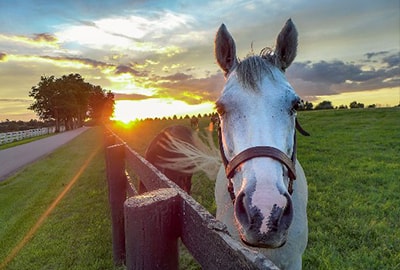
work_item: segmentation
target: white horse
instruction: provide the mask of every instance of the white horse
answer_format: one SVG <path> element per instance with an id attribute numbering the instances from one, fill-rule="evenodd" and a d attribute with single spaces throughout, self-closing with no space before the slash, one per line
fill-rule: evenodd
<path id="1" fill-rule="evenodd" d="M 216 218 L 226 224 L 231 235 L 245 244 L 264 254 L 281 269 L 302 269 L 302 255 L 307 245 L 308 231 L 306 208 L 308 196 L 306 178 L 303 170 L 296 158 L 296 110 L 300 99 L 285 77 L 285 70 L 295 58 L 297 47 L 297 31 L 292 21 L 288 20 L 278 36 L 275 50 L 264 49 L 259 56 L 251 55 L 240 62 L 236 56 L 235 43 L 225 25 L 221 25 L 216 35 L 215 44 L 215 53 L 217 62 L 225 74 L 226 81 L 220 97 L 215 104 L 220 118 L 219 134 L 221 155 L 223 163 L 217 175 L 215 194 L 217 209 Z M 199 155 L 194 147 L 175 141 L 173 147 L 178 151 L 187 153 L 187 160 L 170 160 L 170 164 L 174 163 L 175 170 L 181 164 L 187 168 L 185 163 L 195 159 L 199 165 Z M 214 158 L 207 161 L 216 164 Z"/>

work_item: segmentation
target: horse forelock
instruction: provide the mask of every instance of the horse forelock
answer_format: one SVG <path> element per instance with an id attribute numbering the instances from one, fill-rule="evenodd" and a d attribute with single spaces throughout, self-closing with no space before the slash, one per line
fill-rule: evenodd
<path id="1" fill-rule="evenodd" d="M 272 70 L 270 69 L 274 66 L 278 66 L 277 58 L 272 49 L 268 48 L 261 49 L 260 55 L 252 55 L 248 56 L 243 60 L 239 62 L 236 68 L 236 72 L 239 82 L 244 88 L 248 88 L 254 90 L 259 90 L 259 84 L 261 80 L 264 76 L 269 76 L 274 79 Z"/>

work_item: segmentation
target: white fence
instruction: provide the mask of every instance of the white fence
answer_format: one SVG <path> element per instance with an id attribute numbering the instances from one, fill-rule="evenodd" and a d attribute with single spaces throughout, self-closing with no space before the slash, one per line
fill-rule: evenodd
<path id="1" fill-rule="evenodd" d="M 29 138 L 43 135 L 50 134 L 55 132 L 55 127 L 46 127 L 42 128 L 32 129 L 27 130 L 11 132 L 4 133 L 0 133 L 0 145 Z M 61 131 L 64 131 L 64 127 L 61 127 Z"/>

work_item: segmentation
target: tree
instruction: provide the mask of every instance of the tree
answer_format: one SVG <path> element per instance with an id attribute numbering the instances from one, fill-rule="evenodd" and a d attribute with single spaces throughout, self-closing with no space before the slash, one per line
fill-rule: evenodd
<path id="1" fill-rule="evenodd" d="M 115 104 L 114 99 L 114 95 L 111 91 L 107 91 L 103 90 L 100 86 L 92 86 L 91 92 L 89 98 L 88 115 L 95 123 L 99 123 L 110 118 L 114 111 L 114 106 Z"/>
<path id="2" fill-rule="evenodd" d="M 318 104 L 315 108 L 316 110 L 325 109 L 332 109 L 334 108 L 331 101 L 322 101 L 322 102 Z"/>
<path id="3" fill-rule="evenodd" d="M 364 108 L 364 104 L 362 103 L 357 103 L 356 101 L 352 101 L 354 102 L 351 102 L 349 106 L 350 106 L 351 109 L 358 108 Z"/>
<path id="4" fill-rule="evenodd" d="M 44 76 L 41 76 L 41 80 L 37 85 L 32 87 L 28 97 L 32 97 L 36 100 L 27 108 L 36 112 L 40 119 L 48 120 L 51 119 L 55 119 L 56 123 L 56 132 L 59 132 L 60 123 L 59 122 L 60 119 L 58 114 L 59 102 L 57 97 L 58 95 L 58 91 L 55 86 L 55 77 L 53 76 L 48 77 Z"/>
<path id="5" fill-rule="evenodd" d="M 67 130 L 82 126 L 89 113 L 92 113 L 92 118 L 101 118 L 105 116 L 111 116 L 114 109 L 114 95 L 110 92 L 106 92 L 99 86 L 95 86 L 85 82 L 81 75 L 77 74 L 64 75 L 60 78 L 42 76 L 40 81 L 37 85 L 32 87 L 29 96 L 35 99 L 28 109 L 34 110 L 41 119 L 48 120 L 54 119 L 56 124 L 56 132 L 59 132 L 62 123 Z"/>

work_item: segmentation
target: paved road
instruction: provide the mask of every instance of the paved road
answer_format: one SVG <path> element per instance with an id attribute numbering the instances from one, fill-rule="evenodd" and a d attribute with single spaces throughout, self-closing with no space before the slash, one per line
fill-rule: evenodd
<path id="1" fill-rule="evenodd" d="M 0 150 L 0 181 L 4 180 L 11 175 L 23 167 L 50 153 L 62 145 L 68 142 L 74 138 L 88 129 L 87 127 L 83 127 L 78 129 L 70 131 L 65 132 L 42 139 L 38 140 L 25 144 L 17 146 L 3 150 Z"/>

